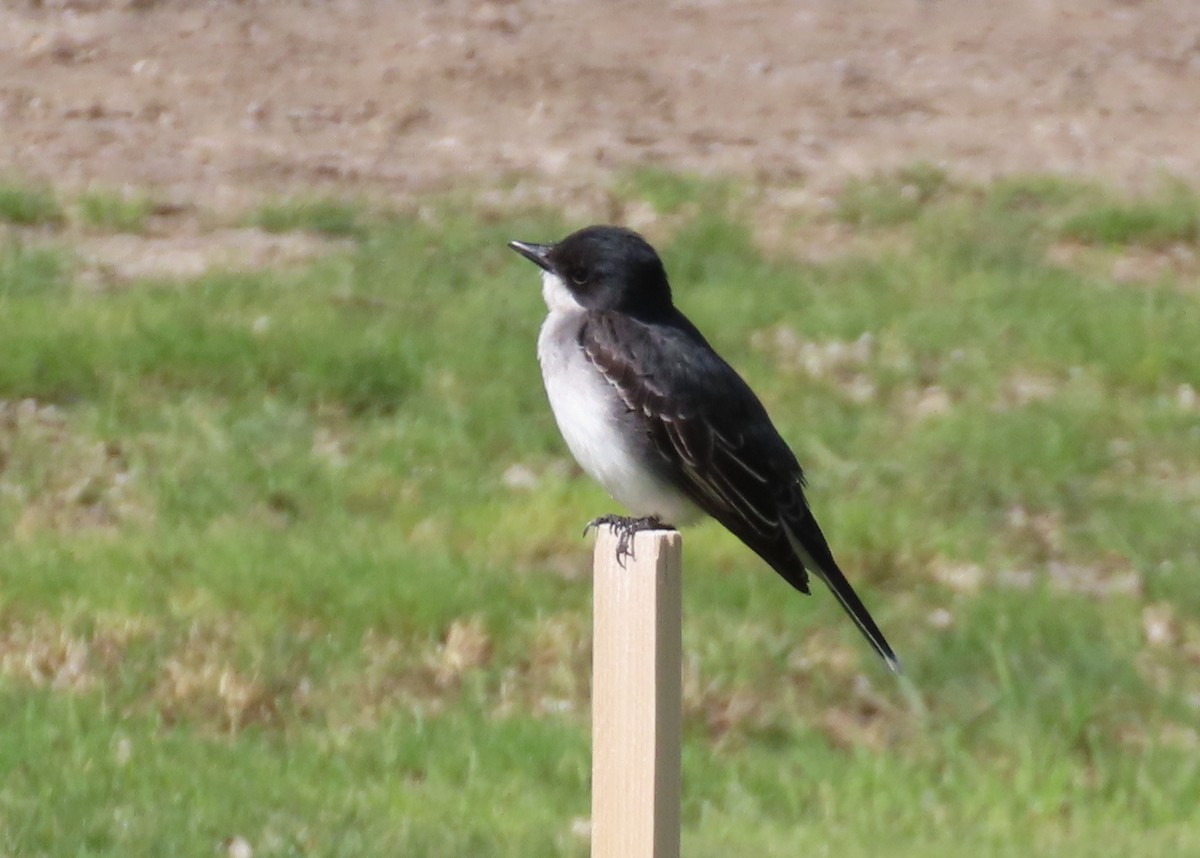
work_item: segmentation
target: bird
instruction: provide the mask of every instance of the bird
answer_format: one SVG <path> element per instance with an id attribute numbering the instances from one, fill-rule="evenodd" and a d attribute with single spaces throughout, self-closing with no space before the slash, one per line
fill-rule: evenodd
<path id="1" fill-rule="evenodd" d="M 541 269 L 542 293 L 548 312 L 538 335 L 537 353 L 549 402 L 560 432 L 577 463 L 633 515 L 603 515 L 588 525 L 609 524 L 619 533 L 618 557 L 627 552 L 631 535 L 641 529 L 675 529 L 707 514 L 724 526 L 798 591 L 809 594 L 809 572 L 824 582 L 889 669 L 900 673 L 900 661 L 839 566 L 807 502 L 803 469 L 749 385 L 716 351 L 674 303 L 666 271 L 657 251 L 638 233 L 620 226 L 592 225 L 549 245 L 513 240 L 507 245 Z"/>

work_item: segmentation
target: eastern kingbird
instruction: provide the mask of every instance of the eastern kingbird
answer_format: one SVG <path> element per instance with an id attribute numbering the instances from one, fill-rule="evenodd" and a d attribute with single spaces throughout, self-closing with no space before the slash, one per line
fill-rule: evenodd
<path id="1" fill-rule="evenodd" d="M 640 529 L 688 523 L 702 510 L 720 522 L 799 591 L 809 593 L 807 570 L 822 579 L 888 666 L 898 673 L 899 663 L 887 641 L 838 566 L 803 494 L 804 476 L 796 458 L 775 429 L 758 397 L 673 303 L 667 276 L 657 252 L 637 233 L 614 226 L 590 226 L 550 246 L 512 240 L 509 246 L 542 268 L 543 296 L 549 312 L 538 337 L 538 356 L 548 397 L 561 434 L 580 466 L 638 518 L 606 516 L 595 521 L 615 524 L 627 548 L 630 534 Z"/>

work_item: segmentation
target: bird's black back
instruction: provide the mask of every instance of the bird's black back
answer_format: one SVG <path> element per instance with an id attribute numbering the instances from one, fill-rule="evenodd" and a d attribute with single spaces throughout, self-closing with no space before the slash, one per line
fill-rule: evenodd
<path id="1" fill-rule="evenodd" d="M 780 526 L 779 515 L 787 514 L 798 521 L 808 512 L 803 492 L 803 471 L 791 451 L 775 429 L 759 399 L 739 375 L 714 351 L 696 328 L 676 309 L 671 317 L 658 324 L 631 320 L 628 316 L 606 312 L 590 313 L 580 334 L 585 353 L 619 391 L 628 408 L 641 413 L 665 473 L 676 486 L 759 555 L 796 588 L 808 593 L 807 576 Z"/>
<path id="2" fill-rule="evenodd" d="M 760 400 L 734 369 L 715 352 L 696 328 L 673 307 L 661 320 L 641 320 L 616 311 L 590 311 L 580 331 L 580 344 L 588 358 L 616 388 L 628 409 L 639 418 L 658 456 L 661 473 L 697 505 L 732 532 L 796 589 L 808 594 L 808 571 L 820 575 L 862 632 L 894 670 L 899 664 L 884 636 L 838 566 L 804 496 L 804 473 L 789 447 L 776 430 Z"/>

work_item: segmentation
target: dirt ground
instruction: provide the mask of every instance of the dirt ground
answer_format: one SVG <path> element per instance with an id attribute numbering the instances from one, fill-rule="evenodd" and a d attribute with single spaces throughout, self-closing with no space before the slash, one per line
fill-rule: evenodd
<path id="1" fill-rule="evenodd" d="M 819 191 L 836 187 L 848 177 L 927 160 L 970 178 L 1039 170 L 1093 176 L 1127 187 L 1147 186 L 1166 173 L 1200 182 L 1200 4 L 1192 0 L 1019 0 L 991 4 L 958 0 L 807 0 L 681 0 L 677 2 L 405 2 L 401 0 L 7 0 L 0 9 L 0 175 L 48 180 L 65 189 L 130 186 L 217 209 L 244 207 L 263 195 L 358 193 L 394 198 L 521 173 L 538 185 L 570 194 L 634 163 L 732 174 Z"/>

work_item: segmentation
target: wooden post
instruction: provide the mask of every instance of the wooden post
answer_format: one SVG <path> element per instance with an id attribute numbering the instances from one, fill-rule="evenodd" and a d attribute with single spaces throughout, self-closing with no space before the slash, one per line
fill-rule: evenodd
<path id="1" fill-rule="evenodd" d="M 594 558 L 593 669 L 592 702 L 592 858 L 678 858 L 680 851 L 681 738 L 681 538 L 677 531 L 642 531 L 632 541 L 633 556 L 626 558 L 622 568 L 616 557 L 617 536 L 609 526 L 599 528 Z"/>

